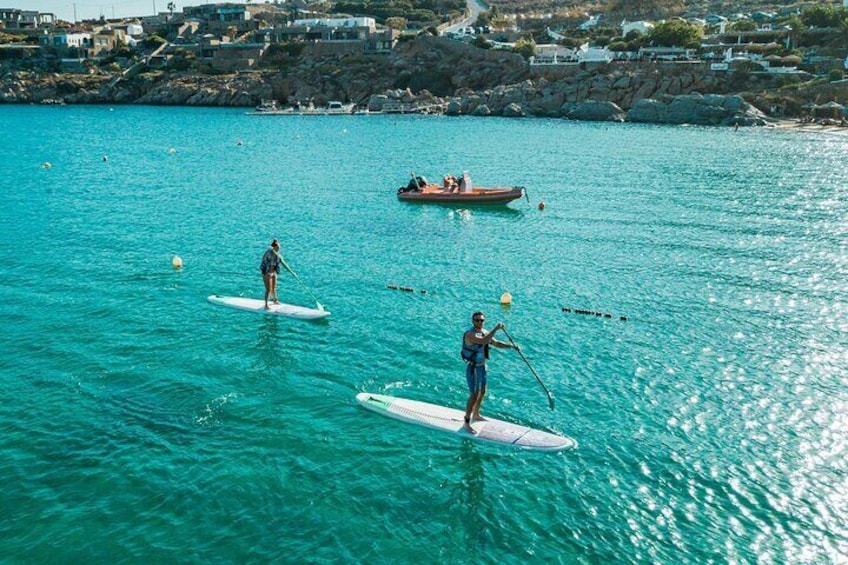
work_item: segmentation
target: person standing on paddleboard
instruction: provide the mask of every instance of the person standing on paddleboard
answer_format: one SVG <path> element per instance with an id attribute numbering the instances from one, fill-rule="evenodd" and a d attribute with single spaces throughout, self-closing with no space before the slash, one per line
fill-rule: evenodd
<path id="1" fill-rule="evenodd" d="M 484 329 L 485 315 L 479 311 L 472 314 L 473 327 L 463 334 L 461 357 L 466 363 L 466 378 L 470 393 L 467 403 L 463 427 L 469 433 L 476 434 L 470 423 L 485 420 L 480 414 L 480 408 L 487 389 L 487 375 L 486 362 L 489 356 L 489 346 L 493 345 L 499 348 L 506 348 L 520 350 L 518 346 L 496 340 L 494 336 L 497 331 L 504 328 L 504 323 L 498 323 L 490 333 Z"/>
<path id="2" fill-rule="evenodd" d="M 260 266 L 261 271 L 265 288 L 264 305 L 264 309 L 270 309 L 268 302 L 270 296 L 274 304 L 279 304 L 276 291 L 277 285 L 277 277 L 283 264 L 283 260 L 279 253 L 279 244 L 277 239 L 273 239 L 268 250 L 263 254 Z"/>

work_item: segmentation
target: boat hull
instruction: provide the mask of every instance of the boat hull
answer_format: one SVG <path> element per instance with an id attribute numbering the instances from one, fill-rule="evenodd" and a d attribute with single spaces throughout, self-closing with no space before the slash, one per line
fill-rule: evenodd
<path id="1" fill-rule="evenodd" d="M 464 193 L 439 190 L 433 190 L 398 192 L 398 199 L 407 202 L 449 204 L 490 204 L 494 205 L 505 204 L 522 197 L 524 193 L 524 187 L 513 187 L 511 188 L 480 188 Z"/>

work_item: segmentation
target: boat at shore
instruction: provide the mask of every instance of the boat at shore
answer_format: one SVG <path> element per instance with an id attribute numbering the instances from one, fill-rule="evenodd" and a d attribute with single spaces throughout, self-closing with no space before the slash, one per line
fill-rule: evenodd
<path id="1" fill-rule="evenodd" d="M 254 116 L 285 115 L 349 115 L 355 113 L 356 107 L 355 103 L 349 103 L 345 104 L 338 101 L 329 101 L 324 107 L 315 107 L 311 102 L 304 104 L 296 104 L 289 107 L 280 107 L 276 100 L 263 100 L 261 104 L 257 106 L 253 112 L 247 112 L 247 115 Z"/>
<path id="2" fill-rule="evenodd" d="M 424 177 L 414 176 L 407 185 L 400 187 L 397 191 L 397 196 L 399 200 L 407 202 L 433 203 L 444 204 L 506 204 L 523 196 L 527 197 L 525 186 L 519 186 L 494 188 L 474 187 L 469 175 L 466 171 L 459 180 L 452 176 L 446 176 L 442 185 L 428 183 Z"/>

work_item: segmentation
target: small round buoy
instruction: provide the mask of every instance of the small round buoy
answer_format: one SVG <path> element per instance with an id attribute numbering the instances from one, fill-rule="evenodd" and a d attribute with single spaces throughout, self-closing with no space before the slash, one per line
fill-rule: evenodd
<path id="1" fill-rule="evenodd" d="M 545 208 L 545 203 L 542 201 L 540 201 L 538 205 L 538 209 L 540 210 L 544 210 Z"/>
<path id="2" fill-rule="evenodd" d="M 237 142 L 237 146 L 242 146 L 243 144 L 242 140 L 238 140 Z"/>
<path id="3" fill-rule="evenodd" d="M 182 259 L 178 256 L 175 255 L 172 259 L 172 266 L 176 269 L 181 269 L 183 265 Z"/>
<path id="4" fill-rule="evenodd" d="M 103 154 L 105 155 L 102 155 L 102 161 L 107 163 L 108 159 L 107 155 Z"/>
<path id="5" fill-rule="evenodd" d="M 169 154 L 174 154 L 176 153 L 176 149 L 172 147 L 168 149 Z"/>
<path id="6" fill-rule="evenodd" d="M 500 300 L 500 304 L 503 305 L 511 305 L 512 303 L 512 295 L 508 292 L 506 292 L 501 295 Z"/>
<path id="7" fill-rule="evenodd" d="M 47 169 L 51 168 L 52 164 L 48 162 L 44 162 L 42 166 L 43 168 Z"/>

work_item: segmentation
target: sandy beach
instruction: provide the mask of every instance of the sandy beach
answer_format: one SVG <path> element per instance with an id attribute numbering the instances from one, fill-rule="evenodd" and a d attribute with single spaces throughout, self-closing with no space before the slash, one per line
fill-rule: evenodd
<path id="1" fill-rule="evenodd" d="M 781 120 L 774 120 L 769 126 L 781 129 L 831 134 L 842 135 L 848 135 L 848 127 L 835 125 L 823 125 L 816 123 L 802 123 L 795 119 L 785 119 Z"/>

